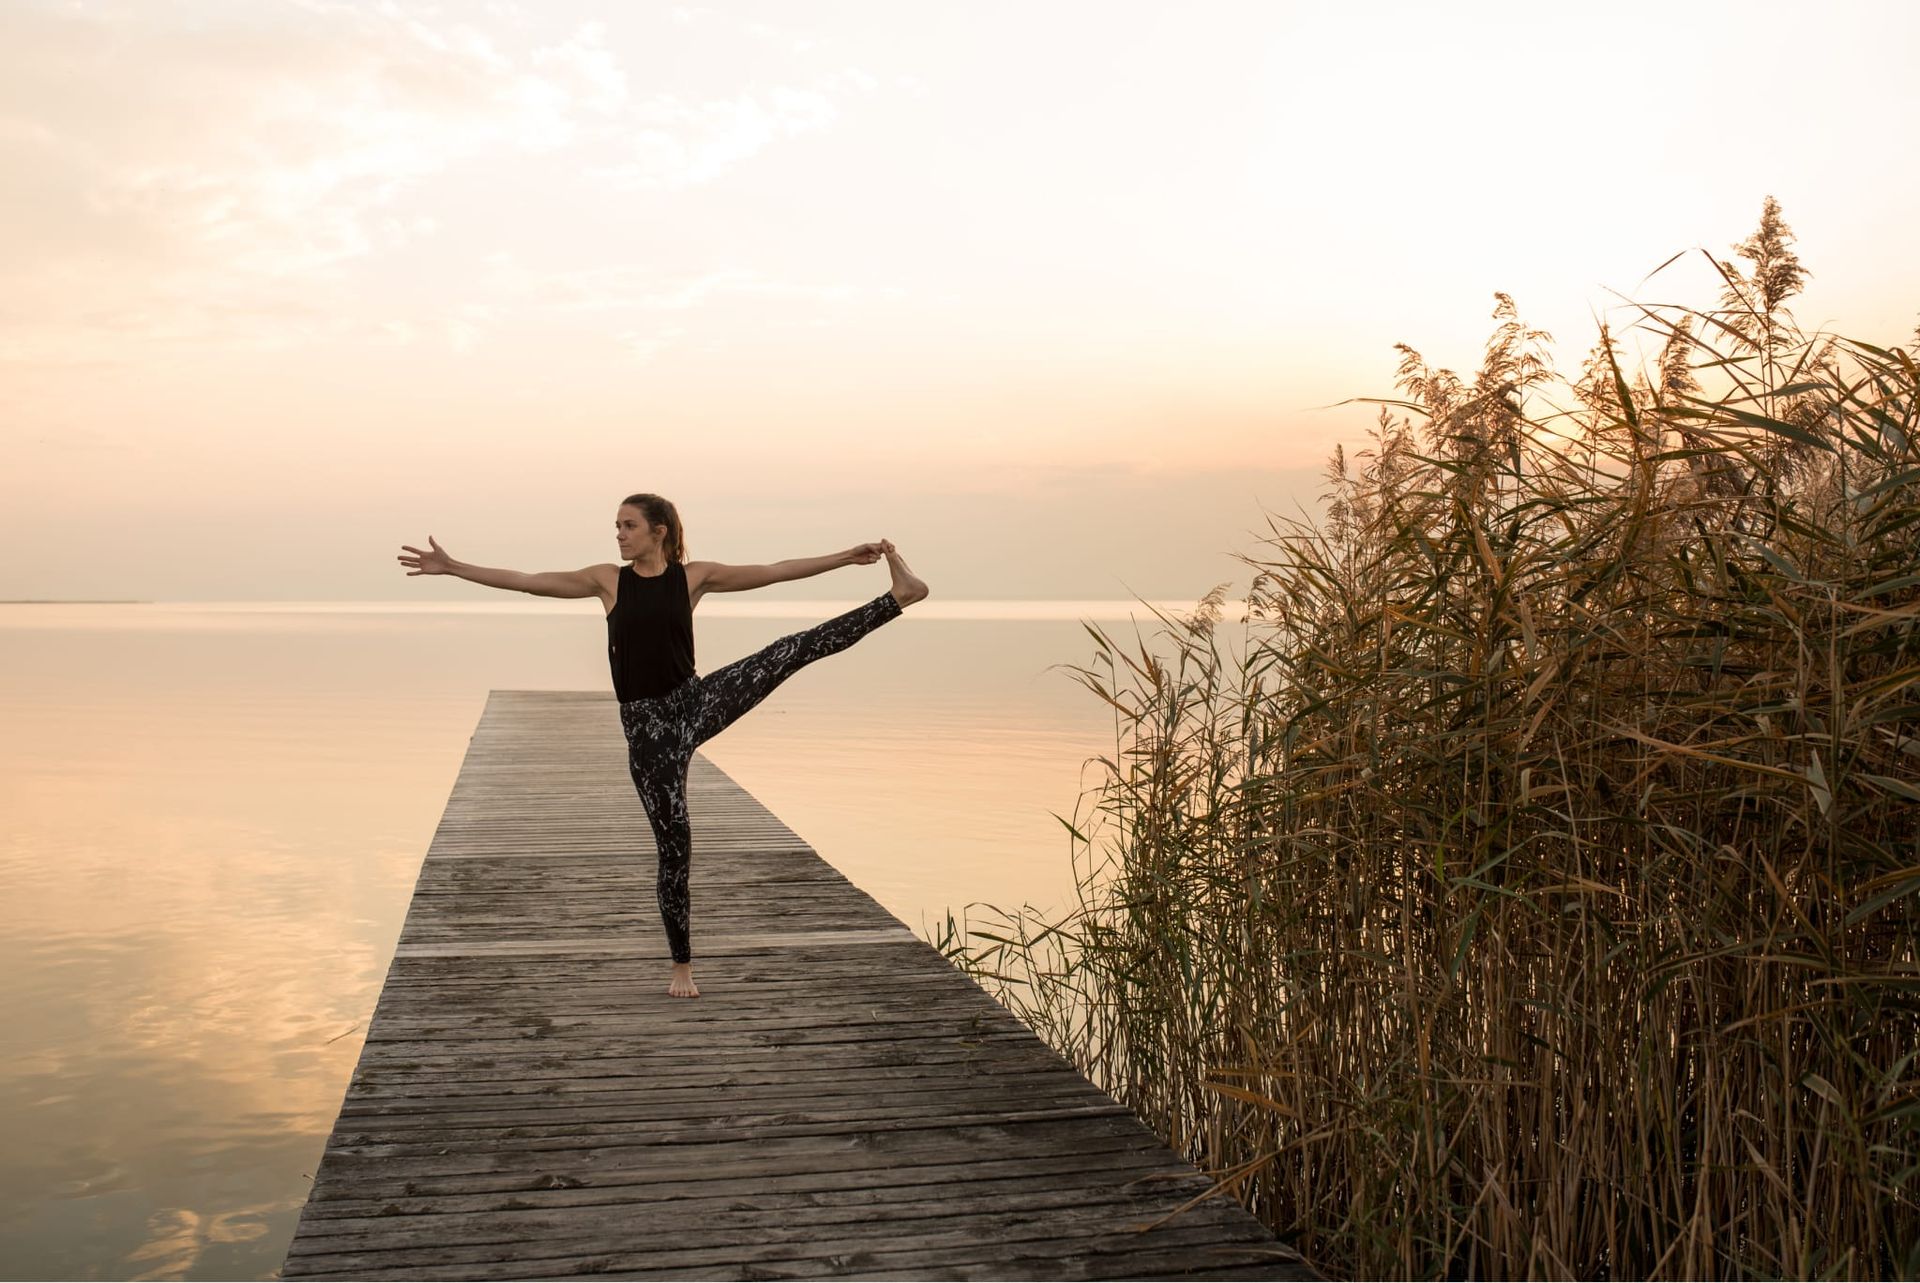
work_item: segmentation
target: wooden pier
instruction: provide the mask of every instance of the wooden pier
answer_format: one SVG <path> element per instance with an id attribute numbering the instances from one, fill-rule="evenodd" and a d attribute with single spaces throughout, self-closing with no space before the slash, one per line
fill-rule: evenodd
<path id="1" fill-rule="evenodd" d="M 652 831 L 629 777 L 615 703 L 604 693 L 493 691 L 424 863 L 367 1039 L 282 1268 L 282 1278 L 506 1279 L 511 1278 L 1317 1278 L 1227 1194 L 1194 1202 L 1211 1183 L 707 760 L 696 755 L 688 781 L 694 837 L 691 895 L 697 999 L 667 995 L 669 959 L 655 901 Z M 906 831 L 900 859 L 917 858 Z"/>

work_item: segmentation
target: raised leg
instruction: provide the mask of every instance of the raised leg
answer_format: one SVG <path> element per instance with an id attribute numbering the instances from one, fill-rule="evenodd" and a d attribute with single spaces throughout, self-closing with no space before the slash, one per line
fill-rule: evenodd
<path id="1" fill-rule="evenodd" d="M 767 697 L 781 683 L 805 665 L 842 650 L 902 613 L 902 606 L 890 592 L 812 627 L 777 639 L 764 648 L 702 677 L 688 728 L 695 746 L 708 740 Z"/>

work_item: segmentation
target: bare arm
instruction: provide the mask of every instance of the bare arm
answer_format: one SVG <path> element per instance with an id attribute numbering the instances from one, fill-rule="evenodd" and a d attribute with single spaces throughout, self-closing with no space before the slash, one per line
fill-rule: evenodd
<path id="1" fill-rule="evenodd" d="M 429 536 L 429 551 L 402 545 L 406 554 L 397 558 L 405 566 L 416 567 L 406 572 L 410 575 L 447 574 L 490 587 L 550 597 L 573 598 L 593 596 L 600 591 L 594 576 L 595 566 L 573 571 L 547 572 L 531 574 L 510 569 L 482 567 L 455 560 Z"/>
<path id="2" fill-rule="evenodd" d="M 452 560 L 446 573 L 486 586 L 511 591 L 527 591 L 525 580 L 529 577 L 523 572 L 511 569 L 483 567 Z"/>
<path id="3" fill-rule="evenodd" d="M 525 572 L 509 569 L 483 567 L 455 561 L 449 573 L 482 585 L 539 596 L 557 598 L 583 598 L 597 595 L 600 590 L 595 578 L 596 567 L 584 567 L 573 571 Z"/>
<path id="4" fill-rule="evenodd" d="M 769 583 L 787 582 L 814 576 L 831 570 L 854 564 L 854 550 L 848 550 L 815 557 L 789 559 L 776 562 L 764 567 L 770 576 Z"/>
<path id="5" fill-rule="evenodd" d="M 883 555 L 878 543 L 860 545 L 850 549 L 817 557 L 790 559 L 763 565 L 731 565 L 720 563 L 701 563 L 704 567 L 703 590 L 725 592 L 749 590 L 817 575 L 843 566 L 873 563 Z"/>

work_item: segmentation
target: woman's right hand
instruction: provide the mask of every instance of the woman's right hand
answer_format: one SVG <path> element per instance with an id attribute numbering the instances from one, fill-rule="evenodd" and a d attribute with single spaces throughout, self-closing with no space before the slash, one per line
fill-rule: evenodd
<path id="1" fill-rule="evenodd" d="M 397 558 L 403 565 L 415 567 L 407 572 L 410 576 L 424 574 L 444 574 L 451 573 L 452 558 L 429 535 L 430 550 L 425 551 L 406 545 L 401 545 L 405 552 L 415 554 L 411 557 L 402 555 Z"/>

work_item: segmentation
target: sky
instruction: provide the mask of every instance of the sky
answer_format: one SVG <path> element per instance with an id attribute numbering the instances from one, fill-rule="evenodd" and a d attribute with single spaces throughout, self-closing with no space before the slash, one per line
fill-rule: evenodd
<path id="1" fill-rule="evenodd" d="M 1344 4 L 1076 2 L 588 4 L 0 0 L 0 598 L 451 601 L 500 595 L 467 582 L 404 576 L 394 554 L 432 535 L 459 560 L 536 571 L 615 561 L 613 511 L 624 494 L 652 490 L 679 505 L 692 558 L 741 563 L 816 556 L 885 537 L 947 598 L 1194 598 L 1221 581 L 1244 587 L 1269 515 L 1307 512 L 1330 450 L 1360 445 L 1374 410 L 1339 401 L 1391 394 L 1396 342 L 1460 370 L 1475 366 L 1498 290 L 1553 336 L 1571 372 L 1621 298 L 1711 305 L 1704 251 L 1726 258 L 1775 195 L 1812 273 L 1796 316 L 1877 343 L 1906 343 L 1916 321 L 1920 180 L 1907 160 L 1920 116 L 1920 7 L 1899 3 Z M 885 587 L 882 568 L 857 566 L 762 593 L 839 599 Z"/>

